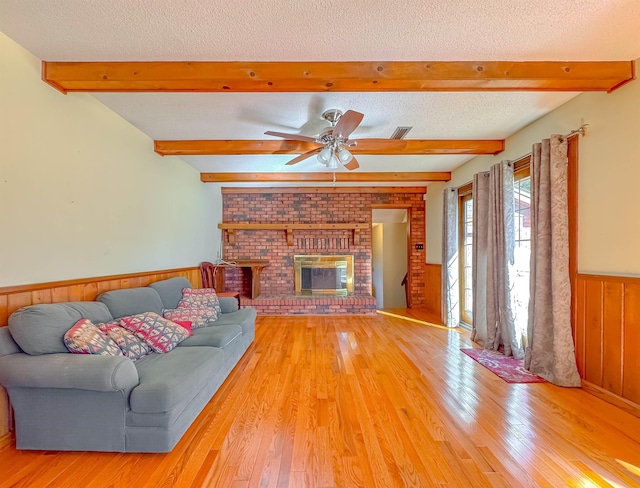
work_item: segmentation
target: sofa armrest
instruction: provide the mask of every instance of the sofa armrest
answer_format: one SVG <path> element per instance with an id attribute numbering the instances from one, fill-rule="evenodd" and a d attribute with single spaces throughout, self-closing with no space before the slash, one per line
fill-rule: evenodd
<path id="1" fill-rule="evenodd" d="M 109 356 L 63 353 L 34 356 L 22 353 L 0 357 L 0 384 L 5 387 L 76 389 L 107 392 L 116 391 L 123 391 L 127 393 L 137 386 L 139 382 L 137 371 L 132 361 L 122 356 Z"/>
<path id="2" fill-rule="evenodd" d="M 237 311 L 239 308 L 238 300 L 233 297 L 218 297 L 220 304 L 222 313 L 231 313 Z"/>
<path id="3" fill-rule="evenodd" d="M 13 339 L 11 335 L 8 327 L 0 327 L 0 357 L 12 354 L 21 353 L 22 351 Z"/>

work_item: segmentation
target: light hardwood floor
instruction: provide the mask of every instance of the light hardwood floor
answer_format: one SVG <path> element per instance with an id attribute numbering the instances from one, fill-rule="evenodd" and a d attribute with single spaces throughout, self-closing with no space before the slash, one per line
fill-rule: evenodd
<path id="1" fill-rule="evenodd" d="M 11 445 L 0 450 L 0 486 L 121 487 L 307 487 L 448 486 L 471 487 L 496 486 L 592 487 L 599 486 L 640 486 L 640 420 L 578 389 L 563 389 L 547 384 L 509 385 L 458 350 L 471 344 L 465 332 L 441 329 L 379 314 L 374 317 L 259 317 L 257 324 L 257 339 L 243 359 L 171 454 L 17 452 Z"/>

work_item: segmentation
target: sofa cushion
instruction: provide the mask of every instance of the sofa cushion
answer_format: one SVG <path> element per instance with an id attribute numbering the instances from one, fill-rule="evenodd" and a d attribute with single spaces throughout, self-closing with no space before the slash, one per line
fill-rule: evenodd
<path id="1" fill-rule="evenodd" d="M 195 307 L 193 308 L 181 308 L 169 310 L 165 309 L 163 312 L 163 316 L 168 319 L 174 321 L 187 320 L 192 322 L 192 329 L 196 329 L 206 327 L 210 322 L 214 322 L 219 316 L 211 309 L 204 307 Z"/>
<path id="2" fill-rule="evenodd" d="M 180 347 L 187 346 L 208 346 L 224 348 L 229 344 L 242 335 L 242 328 L 238 325 L 227 325 L 223 326 L 213 326 L 195 330 L 193 332 L 193 336 L 181 342 Z"/>
<path id="3" fill-rule="evenodd" d="M 108 308 L 102 303 L 94 302 L 65 302 L 67 303 L 33 305 L 16 310 L 9 318 L 8 324 L 12 337 L 24 352 L 31 355 L 58 353 L 69 353 L 63 342 L 64 333 L 69 329 L 80 319 L 86 318 L 95 323 L 106 322 L 114 320 Z"/>
<path id="4" fill-rule="evenodd" d="M 124 356 L 134 361 L 135 361 L 145 356 L 151 352 L 150 346 L 123 327 L 117 322 L 110 322 L 108 323 L 97 324 L 99 329 L 115 342 L 122 352 Z"/>
<path id="5" fill-rule="evenodd" d="M 178 304 L 178 308 L 190 308 L 194 306 L 203 306 L 214 309 L 218 315 L 222 313 L 220 303 L 214 288 L 197 289 L 185 288 L 182 293 L 182 299 Z"/>
<path id="6" fill-rule="evenodd" d="M 170 351 L 178 344 L 191 335 L 191 332 L 179 325 L 153 312 L 148 312 L 121 318 L 119 322 L 120 325 L 148 344 L 153 351 L 159 353 L 165 353 Z"/>
<path id="7" fill-rule="evenodd" d="M 80 319 L 77 323 L 72 326 L 64 335 L 63 341 L 69 352 L 79 354 L 93 354 L 111 356 L 120 356 L 124 354 L 115 342 L 88 319 Z"/>
<path id="8" fill-rule="evenodd" d="M 164 305 L 164 308 L 171 309 L 177 308 L 179 302 L 182 297 L 182 292 L 184 288 L 192 288 L 191 283 L 186 278 L 180 277 L 176 277 L 152 283 L 148 286 L 157 291 Z"/>
<path id="9" fill-rule="evenodd" d="M 142 288 L 137 288 L 114 290 L 102 294 L 97 297 L 98 301 L 104 303 L 110 311 L 113 318 L 117 319 L 122 317 L 135 315 L 146 312 L 154 312 L 161 315 L 163 307 L 162 301 L 157 291 L 147 286 Z"/>
<path id="10" fill-rule="evenodd" d="M 135 363 L 140 381 L 138 386 L 130 394 L 130 407 L 132 411 L 142 413 L 153 413 L 166 412 L 186 399 L 195 397 L 197 394 L 221 366 L 224 360 L 224 352 L 220 349 L 212 347 L 179 347 L 167 354 L 150 354 Z"/>
<path id="11" fill-rule="evenodd" d="M 212 326 L 231 325 L 239 325 L 242 327 L 243 335 L 249 334 L 255 327 L 257 312 L 255 308 L 243 308 L 231 313 L 227 313 L 221 314 L 217 321 Z"/>

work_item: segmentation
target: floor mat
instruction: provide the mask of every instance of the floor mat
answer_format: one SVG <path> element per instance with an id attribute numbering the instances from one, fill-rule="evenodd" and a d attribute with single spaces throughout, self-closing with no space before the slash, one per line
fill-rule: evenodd
<path id="1" fill-rule="evenodd" d="M 482 349 L 466 348 L 460 348 L 461 351 L 498 376 L 508 383 L 537 383 L 546 382 L 546 380 L 538 376 L 527 371 L 524 367 L 522 359 L 515 359 L 512 357 L 506 357 L 500 353 Z"/>

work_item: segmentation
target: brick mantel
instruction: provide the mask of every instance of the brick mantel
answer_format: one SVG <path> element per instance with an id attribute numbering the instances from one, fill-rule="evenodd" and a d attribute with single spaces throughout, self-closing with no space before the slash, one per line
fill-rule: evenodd
<path id="1" fill-rule="evenodd" d="M 258 188 L 223 188 L 223 221 L 219 227 L 234 230 L 234 245 L 225 234 L 223 241 L 223 258 L 228 261 L 250 259 L 268 259 L 271 265 L 262 274 L 262 297 L 294 295 L 293 256 L 297 254 L 350 254 L 354 256 L 355 295 L 370 296 L 372 287 L 371 268 L 371 221 L 373 208 L 406 208 L 410 217 L 410 292 L 413 307 L 424 306 L 424 249 L 416 250 L 415 244 L 423 244 L 425 240 L 424 187 L 397 187 L 357 188 L 313 187 L 306 188 Z M 245 279 L 239 269 L 227 274 L 227 289 L 246 289 Z M 295 234 L 282 232 L 288 228 L 295 228 Z M 359 238 L 354 240 L 354 230 L 357 226 Z M 345 223 L 356 227 L 343 229 Z M 332 229 L 331 224 L 341 224 Z"/>

